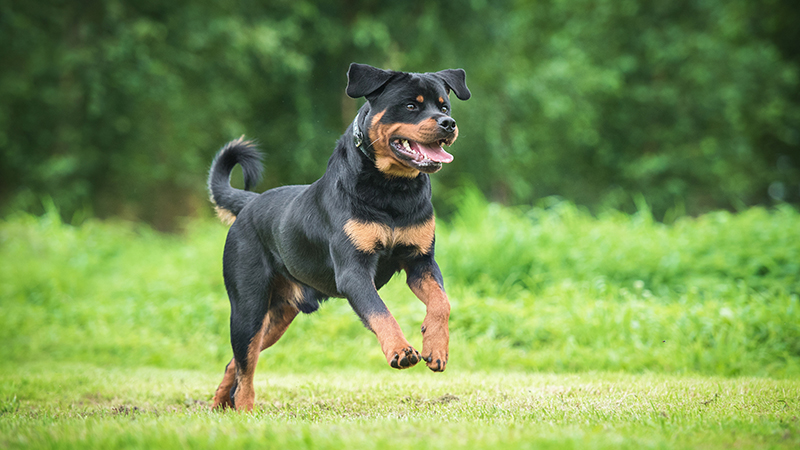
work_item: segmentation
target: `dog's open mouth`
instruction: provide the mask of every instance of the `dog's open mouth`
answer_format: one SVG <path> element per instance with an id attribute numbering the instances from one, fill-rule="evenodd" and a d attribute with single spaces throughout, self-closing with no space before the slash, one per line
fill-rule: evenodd
<path id="1" fill-rule="evenodd" d="M 395 138 L 391 140 L 391 148 L 397 157 L 418 170 L 428 173 L 432 173 L 441 169 L 443 163 L 449 163 L 455 158 L 443 149 L 444 144 L 449 146 L 450 142 L 445 139 L 429 143 L 422 143 L 403 138 Z"/>

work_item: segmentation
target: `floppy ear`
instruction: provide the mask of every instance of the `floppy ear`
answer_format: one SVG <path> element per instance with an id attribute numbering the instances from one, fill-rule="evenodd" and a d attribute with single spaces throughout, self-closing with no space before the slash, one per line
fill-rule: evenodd
<path id="1" fill-rule="evenodd" d="M 466 72 L 462 69 L 446 69 L 433 74 L 443 80 L 447 88 L 453 91 L 460 100 L 467 100 L 472 96 L 466 85 Z"/>
<path id="2" fill-rule="evenodd" d="M 393 75 L 393 72 L 387 71 L 363 64 L 351 63 L 347 73 L 348 83 L 346 90 L 347 95 L 352 98 L 357 98 L 366 96 L 374 92 L 388 82 Z"/>

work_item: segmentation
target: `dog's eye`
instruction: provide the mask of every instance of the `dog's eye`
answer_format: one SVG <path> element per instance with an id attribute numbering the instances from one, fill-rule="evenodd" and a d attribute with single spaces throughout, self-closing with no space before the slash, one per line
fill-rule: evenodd
<path id="1" fill-rule="evenodd" d="M 418 108 L 416 104 L 412 103 L 408 103 L 406 106 L 407 110 L 410 111 L 416 111 Z"/>
<path id="2" fill-rule="evenodd" d="M 446 114 L 449 110 L 447 106 L 445 105 L 444 104 L 441 108 L 442 113 L 445 113 Z"/>

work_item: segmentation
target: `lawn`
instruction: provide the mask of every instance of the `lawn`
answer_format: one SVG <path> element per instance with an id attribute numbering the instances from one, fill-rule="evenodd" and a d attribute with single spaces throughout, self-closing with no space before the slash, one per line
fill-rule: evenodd
<path id="1" fill-rule="evenodd" d="M 612 211 L 594 216 L 568 203 L 549 201 L 529 209 L 502 208 L 468 192 L 450 218 L 437 224 L 437 256 L 452 303 L 450 363 L 445 374 L 433 374 L 421 365 L 403 372 L 388 368 L 374 337 L 361 324 L 343 300 L 330 300 L 315 314 L 298 318 L 281 341 L 263 354 L 256 375 L 256 411 L 251 415 L 208 411 L 208 403 L 229 357 L 228 308 L 221 276 L 221 254 L 226 228 L 207 219 L 188 220 L 181 234 L 160 234 L 141 224 L 92 220 L 76 225 L 64 224 L 53 210 L 41 217 L 19 215 L 0 224 L 0 448 L 391 448 L 417 445 L 427 448 L 793 448 L 800 446 L 800 213 L 788 207 L 713 213 L 696 218 L 672 217 L 666 223 L 655 221 L 642 202 L 639 213 L 631 216 Z M 398 277 L 380 292 L 412 343 L 419 346 L 424 307 Z"/>
<path id="2" fill-rule="evenodd" d="M 29 365 L 23 370 L 4 371 L 0 376 L 4 400 L 0 428 L 4 448 L 325 448 L 337 449 L 384 448 L 632 448 L 796 448 L 800 443 L 800 383 L 795 380 L 642 374 L 638 375 L 589 372 L 577 374 L 520 373 L 504 371 L 433 374 L 420 367 L 406 372 L 335 370 L 314 374 L 273 374 L 263 367 L 257 382 L 258 398 L 254 415 L 208 411 L 209 394 L 220 374 L 204 371 L 145 368 L 129 369 L 97 367 L 89 364 Z"/>

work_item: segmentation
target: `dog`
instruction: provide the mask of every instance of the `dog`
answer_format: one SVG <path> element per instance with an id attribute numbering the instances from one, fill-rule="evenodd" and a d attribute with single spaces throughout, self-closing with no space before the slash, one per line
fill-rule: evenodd
<path id="1" fill-rule="evenodd" d="M 231 225 L 224 248 L 223 275 L 231 306 L 230 329 L 233 356 L 215 393 L 212 407 L 251 411 L 254 404 L 254 373 L 260 352 L 276 343 L 299 312 L 312 313 L 328 298 L 346 298 L 365 326 L 375 334 L 390 367 L 406 369 L 424 360 L 434 372 L 444 371 L 448 363 L 450 303 L 443 287 L 443 277 L 434 258 L 434 216 L 429 175 L 454 159 L 444 148 L 457 140 L 458 128 L 450 113 L 449 93 L 453 91 L 458 99 L 467 100 L 471 96 L 463 69 L 450 69 L 432 73 L 395 72 L 353 63 L 347 73 L 346 94 L 353 98 L 366 97 L 366 101 L 336 145 L 323 176 L 310 185 L 281 186 L 259 194 L 249 191 L 261 176 L 261 155 L 252 142 L 240 138 L 225 145 L 217 154 L 210 169 L 208 186 L 219 217 Z M 406 271 L 408 287 L 427 306 L 422 328 L 422 353 L 412 347 L 377 292 L 399 271 Z M 230 186 L 230 173 L 237 163 L 243 168 L 245 191 Z"/>

